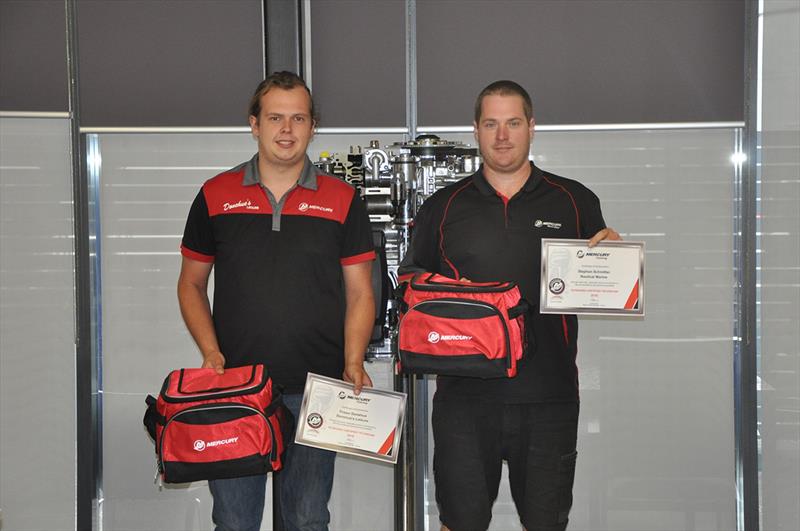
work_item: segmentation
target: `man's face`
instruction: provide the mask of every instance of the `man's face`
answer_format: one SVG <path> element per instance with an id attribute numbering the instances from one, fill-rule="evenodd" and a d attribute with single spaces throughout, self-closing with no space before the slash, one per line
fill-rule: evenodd
<path id="1" fill-rule="evenodd" d="M 306 154 L 307 147 L 313 137 L 314 125 L 310 111 L 311 105 L 310 97 L 303 87 L 295 87 L 288 90 L 276 87 L 271 89 L 261 97 L 261 112 L 259 117 L 250 116 L 249 120 L 253 136 L 258 140 L 259 156 L 264 158 L 267 163 L 280 166 L 293 166 L 302 163 Z"/>
<path id="2" fill-rule="evenodd" d="M 534 119 L 526 120 L 522 97 L 518 95 L 501 95 L 493 94 L 484 97 L 481 104 L 481 114 L 479 123 L 474 123 L 475 134 L 486 168 L 496 173 L 505 174 L 513 173 L 528 164 L 528 157 L 534 129 Z"/>

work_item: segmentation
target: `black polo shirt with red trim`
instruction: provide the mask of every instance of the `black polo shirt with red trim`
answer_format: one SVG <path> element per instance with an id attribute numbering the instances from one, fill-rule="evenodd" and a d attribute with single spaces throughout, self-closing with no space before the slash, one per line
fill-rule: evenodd
<path id="1" fill-rule="evenodd" d="M 345 298 L 342 267 L 374 259 L 374 251 L 368 217 L 364 204 L 354 188 L 333 176 L 319 173 L 307 157 L 298 183 L 278 202 L 260 182 L 256 157 L 207 181 L 192 203 L 180 250 L 186 258 L 214 263 L 213 319 L 218 341 L 228 367 L 264 362 L 274 380 L 289 393 L 302 392 L 308 371 L 341 379 L 344 365 L 344 332 Z"/>
<path id="2" fill-rule="evenodd" d="M 527 320 L 529 351 L 518 367 L 518 375 L 510 379 L 488 379 L 439 377 L 437 395 L 441 397 L 476 395 L 509 403 L 548 402 L 573 402 L 578 400 L 578 377 L 576 364 L 578 323 L 575 315 L 543 315 L 538 312 L 542 238 L 589 238 L 606 227 L 597 195 L 578 182 L 548 173 L 531 164 L 531 174 L 522 189 L 511 198 L 502 197 L 487 181 L 481 169 L 475 174 L 436 192 L 423 205 L 415 218 L 411 244 L 400 268 L 401 281 L 409 278 L 412 272 L 423 270 L 475 281 L 514 281 L 519 285 L 522 295 L 533 305 Z"/>

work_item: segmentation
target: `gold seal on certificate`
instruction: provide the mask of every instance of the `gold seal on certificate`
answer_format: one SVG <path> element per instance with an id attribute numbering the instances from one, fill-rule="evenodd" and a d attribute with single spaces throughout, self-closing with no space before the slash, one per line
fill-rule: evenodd
<path id="1" fill-rule="evenodd" d="M 295 436 L 296 443 L 393 463 L 397 462 L 405 412 L 406 394 L 366 387 L 356 397 L 352 384 L 336 379 L 310 373 L 307 378 Z"/>
<path id="2" fill-rule="evenodd" d="M 540 294 L 540 313 L 644 316 L 644 242 L 602 241 L 590 249 L 587 240 L 555 239 L 542 239 L 542 262 Z"/>

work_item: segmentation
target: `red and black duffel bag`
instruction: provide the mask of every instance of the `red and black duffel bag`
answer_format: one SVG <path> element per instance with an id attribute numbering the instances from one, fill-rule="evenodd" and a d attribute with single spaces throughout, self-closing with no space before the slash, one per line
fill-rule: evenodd
<path id="1" fill-rule="evenodd" d="M 417 274 L 401 288 L 402 299 L 399 326 L 399 352 L 402 371 L 408 373 L 449 375 L 487 378 L 516 376 L 517 363 L 522 357 L 525 349 L 524 316 L 530 306 L 521 296 L 518 288 L 514 282 L 472 282 L 456 280 L 441 275 L 426 272 Z"/>
<path id="2" fill-rule="evenodd" d="M 293 427 L 293 417 L 283 404 L 280 392 L 274 387 L 265 367 L 260 364 L 227 369 L 221 376 L 212 369 L 191 368 L 172 371 L 165 380 L 157 400 L 148 394 L 144 423 L 155 443 L 158 467 L 165 483 L 178 483 L 262 474 L 282 468 L 282 455 Z"/>

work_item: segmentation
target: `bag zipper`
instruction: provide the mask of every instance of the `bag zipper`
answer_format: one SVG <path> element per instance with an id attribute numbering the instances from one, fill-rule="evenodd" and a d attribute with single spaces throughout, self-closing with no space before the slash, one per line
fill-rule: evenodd
<path id="1" fill-rule="evenodd" d="M 413 310 L 426 304 L 439 303 L 451 304 L 469 306 L 475 306 L 490 309 L 499 319 L 502 325 L 504 332 L 504 339 L 507 362 L 507 369 L 510 370 L 513 364 L 510 342 L 510 333 L 501 311 L 493 305 L 480 301 L 468 301 L 456 298 L 443 298 L 439 299 L 431 299 L 423 301 L 416 304 L 405 314 L 404 319 Z"/>
<path id="2" fill-rule="evenodd" d="M 214 398 L 220 399 L 257 393 L 262 390 L 269 380 L 268 374 L 264 370 L 261 380 L 245 388 L 236 388 L 233 390 L 224 389 L 215 391 L 203 392 L 195 392 L 188 396 L 173 396 L 166 394 L 169 387 L 170 376 L 165 380 L 160 394 L 164 401 L 171 403 L 181 403 Z M 180 373 L 181 381 L 183 374 L 183 368 Z M 251 382 L 255 375 L 255 367 L 254 373 L 251 377 Z"/>
<path id="3" fill-rule="evenodd" d="M 184 368 L 180 369 L 177 392 L 184 395 L 201 395 L 206 394 L 208 395 L 217 394 L 225 392 L 229 392 L 232 390 L 240 391 L 252 388 L 254 385 L 249 385 L 255 380 L 257 371 L 257 366 L 253 365 L 249 379 L 243 384 L 238 384 L 226 387 L 208 389 L 203 391 L 185 391 L 182 389 L 183 385 L 183 381 L 186 369 Z M 254 386 L 258 386 L 257 382 Z"/>
<path id="4" fill-rule="evenodd" d="M 413 278 L 410 284 L 412 289 L 419 291 L 432 292 L 472 293 L 499 293 L 508 291 L 517 286 L 514 282 L 497 282 L 492 285 L 476 285 L 449 283 L 432 281 L 425 279 L 421 283 L 416 282 L 417 278 Z"/>
<path id="5" fill-rule="evenodd" d="M 231 409 L 242 409 L 254 412 L 263 418 L 267 425 L 270 433 L 272 443 L 269 457 L 271 462 L 275 460 L 276 446 L 276 440 L 273 426 L 266 415 L 256 408 L 249 406 L 228 404 L 210 405 L 206 404 L 191 407 L 177 413 L 170 418 L 165 425 L 162 431 L 159 443 L 159 452 L 157 458 L 157 462 L 158 468 L 162 474 L 164 473 L 163 450 L 163 445 L 168 426 L 175 420 L 182 415 L 186 413 L 208 410 Z"/>

